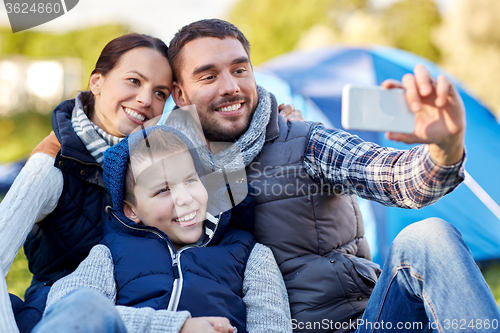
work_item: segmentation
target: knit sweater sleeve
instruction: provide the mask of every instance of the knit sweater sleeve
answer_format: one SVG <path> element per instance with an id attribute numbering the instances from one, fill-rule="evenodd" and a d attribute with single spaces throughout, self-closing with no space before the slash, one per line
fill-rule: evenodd
<path id="1" fill-rule="evenodd" d="M 4 273 L 7 273 L 19 249 L 22 245 L 37 219 L 43 218 L 53 211 L 57 205 L 63 189 L 63 179 L 62 172 L 54 166 L 54 158 L 44 153 L 37 153 L 30 158 L 17 177 L 3 200 L 0 204 L 0 257 L 1 267 Z"/>
<path id="2" fill-rule="evenodd" d="M 244 275 L 243 288 L 243 300 L 247 309 L 247 329 L 249 333 L 266 332 L 266 333 L 279 332 L 292 332 L 291 325 L 291 319 L 288 296 L 283 279 L 271 250 L 267 247 L 261 244 L 257 243 L 253 249 L 249 257 Z"/>
<path id="3" fill-rule="evenodd" d="M 54 167 L 54 158 L 44 153 L 38 153 L 31 157 L 16 178 L 10 189 L 0 204 L 0 332 L 18 332 L 13 313 L 5 278 L 15 257 L 37 219 L 41 216 L 46 216 L 55 209 L 63 188 L 63 179 L 61 171 Z"/>
<path id="4" fill-rule="evenodd" d="M 90 288 L 100 292 L 111 300 L 116 304 L 116 287 L 114 275 L 114 266 L 112 256 L 110 251 L 105 245 L 97 245 L 93 247 L 88 256 L 73 273 L 57 281 L 52 287 L 48 296 L 46 310 L 53 304 L 74 290 L 81 288 Z M 124 306 L 117 306 L 118 311 L 128 332 L 169 333 L 176 333 L 180 331 L 185 322 L 190 316 L 189 312 L 185 311 L 178 311 L 156 310 L 147 307 L 141 308 L 136 308 Z"/>

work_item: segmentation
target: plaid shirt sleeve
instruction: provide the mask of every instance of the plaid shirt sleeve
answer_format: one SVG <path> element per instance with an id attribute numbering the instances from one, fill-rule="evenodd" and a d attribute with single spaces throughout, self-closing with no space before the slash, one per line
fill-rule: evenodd
<path id="1" fill-rule="evenodd" d="M 306 171 L 316 182 L 333 187 L 334 193 L 354 194 L 366 199 L 376 201 L 387 206 L 394 206 L 406 208 L 421 208 L 434 202 L 457 187 L 464 179 L 464 159 L 455 165 L 449 166 L 438 165 L 431 157 L 427 145 L 421 145 L 408 150 L 402 150 L 381 147 L 373 143 L 363 141 L 358 137 L 338 129 L 326 129 L 320 125 L 312 129 L 303 164 Z"/>

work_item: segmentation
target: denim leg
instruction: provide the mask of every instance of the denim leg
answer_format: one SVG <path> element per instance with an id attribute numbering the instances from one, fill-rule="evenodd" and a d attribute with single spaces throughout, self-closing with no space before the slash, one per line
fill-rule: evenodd
<path id="1" fill-rule="evenodd" d="M 388 332 L 392 331 L 407 332 L 497 332 L 500 328 L 500 311 L 492 294 L 474 260 L 459 231 L 450 224 L 438 219 L 429 219 L 407 226 L 394 240 L 385 263 L 383 271 L 373 291 L 363 317 L 364 325 L 359 326 L 356 332 Z"/>
<path id="2" fill-rule="evenodd" d="M 110 300 L 100 293 L 94 290 L 84 288 L 73 291 L 57 302 L 50 306 L 39 324 L 34 328 L 33 333 L 69 333 L 73 332 L 100 333 L 126 333 L 126 329 L 114 305 Z"/>

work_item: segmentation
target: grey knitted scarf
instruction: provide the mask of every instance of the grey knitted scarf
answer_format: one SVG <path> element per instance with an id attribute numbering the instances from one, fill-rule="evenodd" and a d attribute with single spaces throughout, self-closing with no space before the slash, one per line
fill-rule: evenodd
<path id="1" fill-rule="evenodd" d="M 89 152 L 100 165 L 103 165 L 104 152 L 110 147 L 118 143 L 123 138 L 116 137 L 107 133 L 92 122 L 88 117 L 84 111 L 84 108 L 81 101 L 82 94 L 91 93 L 87 91 L 84 91 L 79 93 L 75 100 L 75 106 L 73 110 L 71 120 L 73 129 L 77 135 L 82 141 Z"/>
<path id="2" fill-rule="evenodd" d="M 259 97 L 258 104 L 248 129 L 245 133 L 226 149 L 216 155 L 212 155 L 206 148 L 205 152 L 198 150 L 202 160 L 216 170 L 225 169 L 225 171 L 230 172 L 244 169 L 244 167 L 249 165 L 260 152 L 265 142 L 266 129 L 270 119 L 271 113 L 271 100 L 270 93 L 260 86 L 257 86 L 258 96 Z M 197 134 L 195 126 L 189 113 L 179 110 L 173 110 L 164 124 L 177 128 L 192 140 L 196 147 L 206 147 L 204 143 Z"/>

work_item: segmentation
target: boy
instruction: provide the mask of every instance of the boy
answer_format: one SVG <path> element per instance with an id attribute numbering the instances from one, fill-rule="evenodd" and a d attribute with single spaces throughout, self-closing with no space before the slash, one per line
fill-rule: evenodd
<path id="1" fill-rule="evenodd" d="M 52 326 L 62 325 L 58 318 L 67 318 L 59 306 L 56 312 L 50 306 L 71 292 L 84 286 L 100 291 L 114 302 L 128 332 L 193 332 L 208 323 L 218 332 L 291 332 L 288 299 L 283 280 L 270 249 L 256 242 L 249 233 L 228 227 L 231 212 L 221 213 L 216 217 L 209 213 L 208 194 L 203 182 L 203 167 L 197 151 L 183 134 L 168 126 L 157 125 L 131 135 L 106 152 L 104 164 L 104 177 L 113 202 L 103 241 L 93 248 L 89 256 L 74 273 L 58 281 L 52 288 L 47 301 L 47 310 L 37 332 L 50 331 Z M 74 319 L 80 329 L 88 323 Z"/>

